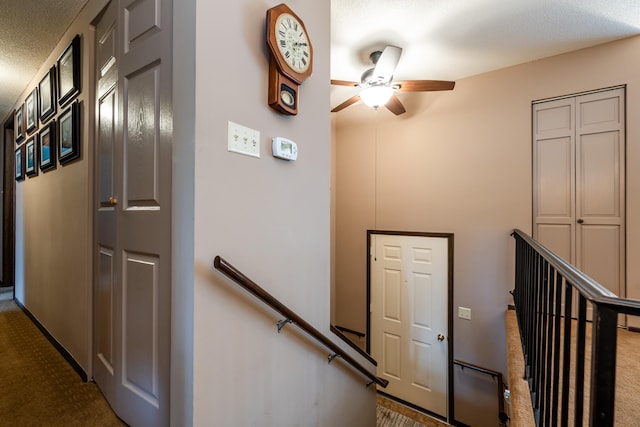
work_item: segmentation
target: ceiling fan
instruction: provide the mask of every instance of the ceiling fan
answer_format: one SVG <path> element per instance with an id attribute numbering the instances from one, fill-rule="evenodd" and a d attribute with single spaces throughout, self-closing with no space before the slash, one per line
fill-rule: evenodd
<path id="1" fill-rule="evenodd" d="M 331 112 L 337 112 L 361 100 L 367 105 L 376 109 L 383 105 L 393 113 L 399 115 L 407 111 L 395 94 L 396 91 L 401 92 L 439 91 L 452 90 L 456 83 L 452 81 L 430 80 L 417 80 L 393 81 L 393 74 L 401 56 L 402 51 L 400 47 L 388 45 L 381 51 L 373 51 L 369 57 L 375 66 L 367 70 L 362 74 L 360 83 L 342 80 L 331 80 L 331 84 L 343 86 L 357 87 L 361 89 L 359 94 L 353 96 L 331 110 Z"/>

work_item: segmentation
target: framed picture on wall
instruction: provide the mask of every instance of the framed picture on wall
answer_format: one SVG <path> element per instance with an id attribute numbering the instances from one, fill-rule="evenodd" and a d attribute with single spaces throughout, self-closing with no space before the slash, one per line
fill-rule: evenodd
<path id="1" fill-rule="evenodd" d="M 61 107 L 65 105 L 73 99 L 80 91 L 80 36 L 76 35 L 70 44 L 61 55 L 57 61 L 58 93 L 58 102 Z"/>
<path id="2" fill-rule="evenodd" d="M 56 168 L 56 123 L 54 119 L 40 131 L 38 141 L 39 150 L 38 151 L 39 167 L 41 171 L 45 172 Z"/>
<path id="3" fill-rule="evenodd" d="M 80 152 L 80 108 L 77 101 L 71 104 L 58 118 L 58 130 L 57 134 L 58 152 L 58 159 L 60 164 L 63 165 L 80 157 Z"/>
<path id="4" fill-rule="evenodd" d="M 21 145 L 16 149 L 15 154 L 15 175 L 16 181 L 21 181 L 25 179 L 25 175 L 24 168 L 25 170 L 24 153 L 24 145 Z"/>
<path id="5" fill-rule="evenodd" d="M 16 144 L 20 143 L 24 140 L 25 136 L 25 132 L 24 119 L 23 111 L 24 109 L 22 104 L 15 112 L 14 117 L 15 138 Z"/>
<path id="6" fill-rule="evenodd" d="M 25 172 L 28 177 L 33 177 L 38 175 L 38 161 L 37 138 L 37 134 L 26 141 L 25 148 Z"/>
<path id="7" fill-rule="evenodd" d="M 38 123 L 37 110 L 38 112 L 38 92 L 36 87 L 27 97 L 24 104 L 25 112 L 25 118 L 26 130 L 28 134 L 32 133 L 37 129 Z"/>
<path id="8" fill-rule="evenodd" d="M 56 80 L 55 78 L 56 72 L 55 64 L 47 73 L 40 82 L 38 86 L 39 96 L 39 105 L 38 114 L 42 123 L 44 123 L 54 115 L 56 111 L 56 96 L 55 98 Z"/>

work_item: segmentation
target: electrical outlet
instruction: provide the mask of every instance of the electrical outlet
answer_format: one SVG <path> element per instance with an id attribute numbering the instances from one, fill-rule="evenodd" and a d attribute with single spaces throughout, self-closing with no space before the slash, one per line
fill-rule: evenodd
<path id="1" fill-rule="evenodd" d="M 458 307 L 458 317 L 462 319 L 471 320 L 471 310 L 470 308 L 462 307 Z"/>
<path id="2" fill-rule="evenodd" d="M 260 132 L 256 130 L 228 121 L 228 151 L 246 155 L 259 158 L 260 156 Z"/>

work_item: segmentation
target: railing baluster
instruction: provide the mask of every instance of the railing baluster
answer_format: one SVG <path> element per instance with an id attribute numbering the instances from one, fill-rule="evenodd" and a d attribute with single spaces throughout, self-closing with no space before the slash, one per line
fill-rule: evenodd
<path id="1" fill-rule="evenodd" d="M 552 321 L 553 319 L 555 295 L 559 290 L 555 280 L 556 274 L 555 268 L 550 267 L 548 305 L 548 311 L 547 315 L 548 319 L 547 334 L 547 342 L 546 369 L 545 392 L 545 411 L 542 425 L 549 425 L 552 411 L 552 404 L 551 399 L 552 395 L 553 363 L 553 334 L 554 330 Z"/>
<path id="2" fill-rule="evenodd" d="M 531 374 L 533 379 L 533 388 L 535 392 L 535 402 L 539 400 L 539 396 L 540 391 L 539 386 L 540 360 L 540 354 L 542 341 L 540 340 L 541 328 L 541 323 L 542 291 L 544 280 L 544 275 L 543 271 L 544 267 L 544 260 L 538 256 L 536 272 L 537 276 L 535 294 L 534 322 L 533 353 L 533 369 Z"/>
<path id="3" fill-rule="evenodd" d="M 532 379 L 535 378 L 536 370 L 535 361 L 536 347 L 536 321 L 537 299 L 537 291 L 539 287 L 539 268 L 540 258 L 538 254 L 534 254 L 534 262 L 533 266 L 534 270 L 531 293 L 530 322 L 530 344 L 529 358 L 530 372 L 529 374 Z M 535 388 L 533 392 L 536 392 Z"/>
<path id="4" fill-rule="evenodd" d="M 616 363 L 617 333 L 617 312 L 609 307 L 594 305 L 593 310 L 592 355 L 590 398 L 590 427 L 609 427 L 614 425 L 615 385 Z"/>
<path id="5" fill-rule="evenodd" d="M 548 349 L 546 337 L 548 333 L 549 308 L 550 276 L 550 269 L 547 261 L 544 261 L 544 283 L 542 295 L 542 305 L 541 309 L 542 313 L 542 320 L 540 337 L 541 345 L 540 363 L 541 367 L 539 377 L 539 383 L 538 390 L 539 392 L 537 406 L 538 406 L 541 420 L 546 407 L 544 401 L 546 394 L 546 375 L 548 367 L 547 364 L 547 355 Z"/>
<path id="6" fill-rule="evenodd" d="M 585 354 L 586 328 L 586 298 L 580 294 L 578 296 L 578 316 L 577 323 L 576 346 L 576 359 L 575 382 L 575 415 L 574 413 L 575 426 L 582 426 L 583 422 L 584 400 L 584 388 Z"/>
<path id="7" fill-rule="evenodd" d="M 565 294 L 564 327 L 564 341 L 562 370 L 562 397 L 561 414 L 560 418 L 562 427 L 568 427 L 568 414 L 569 394 L 570 388 L 569 383 L 570 375 L 571 343 L 572 331 L 571 333 L 572 324 L 572 287 L 570 283 L 566 283 Z"/>
<path id="8" fill-rule="evenodd" d="M 523 337 L 524 349 L 525 365 L 527 368 L 527 378 L 530 372 L 528 368 L 530 363 L 529 351 L 530 347 L 530 295 L 533 284 L 533 279 L 531 275 L 527 273 L 525 288 L 525 294 L 522 303 L 523 317 L 524 327 L 522 328 L 524 336 Z M 533 256 L 533 252 L 528 251 L 526 271 L 532 271 L 534 259 Z"/>
<path id="9" fill-rule="evenodd" d="M 556 299 L 554 309 L 554 324 L 553 359 L 554 363 L 553 374 L 553 406 L 551 424 L 552 426 L 556 426 L 558 422 L 560 384 L 560 352 L 561 350 L 560 343 L 562 305 L 562 290 L 567 284 L 563 282 L 563 278 L 559 272 L 556 272 L 556 281 L 557 285 L 556 294 Z"/>
<path id="10" fill-rule="evenodd" d="M 522 260 L 523 254 L 523 242 L 519 239 L 515 239 L 515 248 L 516 252 L 515 257 L 515 281 L 514 288 L 512 292 L 513 297 L 514 301 L 514 306 L 518 306 L 518 293 L 522 288 L 522 278 L 524 269 Z"/>

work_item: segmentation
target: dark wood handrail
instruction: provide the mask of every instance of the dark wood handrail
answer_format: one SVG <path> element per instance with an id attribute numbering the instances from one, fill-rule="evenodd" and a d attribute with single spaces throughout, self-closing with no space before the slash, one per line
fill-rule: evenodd
<path id="1" fill-rule="evenodd" d="M 514 229 L 511 236 L 521 239 L 534 249 L 545 259 L 583 295 L 589 302 L 598 304 L 602 306 L 611 308 L 622 314 L 640 315 L 640 300 L 621 298 L 552 252 L 547 248 L 520 230 Z"/>
<path id="2" fill-rule="evenodd" d="M 504 409 L 504 386 L 503 373 L 496 371 L 463 361 L 456 359 L 455 358 L 453 363 L 459 366 L 463 369 L 467 368 L 484 374 L 489 375 L 493 378 L 497 378 L 497 389 L 499 412 L 500 425 L 506 425 L 505 421 L 507 416 Z"/>
<path id="3" fill-rule="evenodd" d="M 334 356 L 338 356 L 368 378 L 374 383 L 384 387 L 388 386 L 388 380 L 378 377 L 352 357 L 335 343 L 266 291 L 234 267 L 220 256 L 216 256 L 214 260 L 214 267 L 262 301 L 285 317 L 287 320 L 296 325 L 301 329 L 333 352 Z"/>
<path id="4" fill-rule="evenodd" d="M 330 325 L 330 331 L 336 335 L 343 341 L 351 347 L 375 366 L 377 366 L 377 361 L 371 357 L 371 356 L 358 346 L 350 339 L 344 334 L 338 326 Z"/>
<path id="5" fill-rule="evenodd" d="M 348 333 L 354 335 L 355 335 L 359 338 L 364 338 L 367 334 L 351 329 L 338 325 L 331 325 L 333 326 L 338 330 L 343 333 Z"/>

